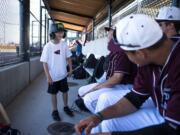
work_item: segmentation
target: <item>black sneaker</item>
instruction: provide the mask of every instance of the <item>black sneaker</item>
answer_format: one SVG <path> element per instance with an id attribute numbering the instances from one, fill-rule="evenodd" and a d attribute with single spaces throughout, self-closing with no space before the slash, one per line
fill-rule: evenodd
<path id="1" fill-rule="evenodd" d="M 74 116 L 73 111 L 68 108 L 70 107 L 67 106 L 63 108 L 65 109 L 64 110 L 66 114 L 72 117 Z"/>
<path id="2" fill-rule="evenodd" d="M 14 129 L 10 127 L 5 127 L 7 128 L 0 129 L 0 135 L 21 135 L 21 133 L 18 129 Z"/>
<path id="3" fill-rule="evenodd" d="M 59 112 L 56 110 L 55 109 L 52 113 L 52 116 L 55 121 L 61 121 L 61 119 L 59 115 Z"/>

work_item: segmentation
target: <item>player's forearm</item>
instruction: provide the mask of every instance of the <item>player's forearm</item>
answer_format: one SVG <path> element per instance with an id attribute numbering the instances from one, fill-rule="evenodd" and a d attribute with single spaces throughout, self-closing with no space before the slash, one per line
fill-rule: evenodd
<path id="1" fill-rule="evenodd" d="M 119 81 L 113 78 L 108 79 L 106 82 L 105 82 L 100 85 L 102 88 L 107 87 L 111 87 L 118 84 L 119 82 Z"/>
<path id="2" fill-rule="evenodd" d="M 137 111 L 136 107 L 135 107 L 125 98 L 123 98 L 120 100 L 115 104 L 105 109 L 100 112 L 102 115 L 104 120 L 105 119 L 109 119 L 113 118 L 120 117 L 127 115 L 136 111 Z"/>
<path id="3" fill-rule="evenodd" d="M 115 74 L 111 77 L 105 82 L 100 84 L 99 86 L 100 88 L 111 87 L 120 83 L 123 77 L 123 74 L 119 73 L 117 73 Z"/>

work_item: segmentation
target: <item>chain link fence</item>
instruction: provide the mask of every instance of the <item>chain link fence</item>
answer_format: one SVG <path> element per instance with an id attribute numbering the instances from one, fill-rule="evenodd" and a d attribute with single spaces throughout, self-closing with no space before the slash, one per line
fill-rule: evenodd
<path id="1" fill-rule="evenodd" d="M 164 6 L 170 6 L 172 4 L 172 0 L 144 0 L 138 3 L 138 9 L 137 13 L 141 13 L 146 14 L 153 17 L 154 18 L 157 14 L 159 9 Z"/>
<path id="2" fill-rule="evenodd" d="M 47 19 L 49 16 L 48 17 L 47 12 L 45 8 L 41 8 L 41 6 L 44 6 L 43 2 L 39 0 L 30 0 L 31 2 L 30 11 L 31 9 L 30 24 L 30 37 L 31 35 L 30 40 L 30 55 L 31 57 L 35 56 L 40 55 L 42 48 L 46 43 L 47 41 Z M 42 12 L 42 22 L 40 22 L 40 9 Z M 40 25 L 41 27 L 41 38 L 40 35 Z M 40 41 L 41 39 L 41 43 Z M 38 3 L 40 4 L 37 4 Z"/>
<path id="3" fill-rule="evenodd" d="M 23 57 L 24 53 L 20 52 L 21 48 L 20 41 L 20 4 L 22 4 L 21 0 L 0 0 L 0 67 L 15 63 L 18 63 L 23 61 Z M 41 52 L 40 37 L 40 16 L 40 0 L 30 0 L 30 29 L 29 27 L 30 32 L 29 37 L 29 52 L 30 52 L 29 56 L 31 57 L 35 56 L 39 56 Z M 42 44 L 45 44 L 45 39 L 44 41 L 45 36 L 44 31 L 45 33 L 45 21 L 44 21 L 42 23 Z M 42 17 L 43 21 L 45 19 L 44 15 L 48 13 L 44 10 L 42 13 Z"/>
<path id="4" fill-rule="evenodd" d="M 20 53 L 19 52 L 19 41 L 20 35 L 19 31 L 20 27 L 19 11 L 20 9 L 18 0 L 0 0 L 0 66 L 22 61 L 22 58 Z"/>
<path id="5" fill-rule="evenodd" d="M 152 17 L 152 19 L 153 17 L 154 19 L 157 14 L 159 9 L 164 6 L 170 6 L 172 4 L 172 0 L 135 0 L 135 1 L 125 7 L 121 9 L 112 16 L 112 25 L 115 25 L 119 20 L 128 15 L 132 13 L 141 13 L 146 14 Z M 106 37 L 107 35 L 107 33 L 105 33 L 104 28 L 106 26 L 108 26 L 108 20 L 106 24 L 101 26 L 100 28 L 96 29 L 95 35 L 96 39 L 99 38 Z"/>
<path id="6" fill-rule="evenodd" d="M 136 0 L 131 6 L 127 5 L 129 6 L 125 8 L 124 7 L 123 12 L 119 11 L 121 12 L 117 18 L 116 17 L 116 22 L 120 19 L 132 13 L 140 13 L 148 15 L 152 17 L 153 18 L 155 18 L 160 8 L 164 6 L 170 6 L 172 4 L 172 0 Z"/>

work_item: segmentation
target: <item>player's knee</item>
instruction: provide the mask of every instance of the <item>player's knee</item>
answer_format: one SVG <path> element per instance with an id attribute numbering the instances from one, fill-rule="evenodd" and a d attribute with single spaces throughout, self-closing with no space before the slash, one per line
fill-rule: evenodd
<path id="1" fill-rule="evenodd" d="M 93 113 L 94 113 L 96 108 L 97 102 L 97 100 L 92 98 L 91 96 L 87 95 L 85 96 L 84 96 L 83 100 L 84 98 L 84 103 L 87 108 Z"/>
<path id="2" fill-rule="evenodd" d="M 91 101 L 88 94 L 83 97 L 84 103 L 86 106 L 89 106 L 91 102 Z"/>
<path id="3" fill-rule="evenodd" d="M 78 95 L 81 96 L 84 94 L 84 87 L 83 86 L 79 88 L 78 91 Z"/>
<path id="4" fill-rule="evenodd" d="M 112 99 L 111 98 L 108 93 L 102 93 L 99 97 L 98 102 L 105 102 L 103 103 L 108 102 L 110 102 L 108 101 Z"/>

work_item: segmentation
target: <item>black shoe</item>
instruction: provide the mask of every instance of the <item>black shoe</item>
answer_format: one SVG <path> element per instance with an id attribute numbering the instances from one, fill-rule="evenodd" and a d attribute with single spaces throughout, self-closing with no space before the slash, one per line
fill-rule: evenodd
<path id="1" fill-rule="evenodd" d="M 5 127 L 7 128 L 0 129 L 0 135 L 21 135 L 21 133 L 18 129 L 14 129 L 10 127 Z"/>
<path id="2" fill-rule="evenodd" d="M 79 98 L 75 100 L 75 103 L 76 105 L 81 111 L 90 112 L 86 106 L 85 107 L 84 100 L 83 99 L 79 97 Z"/>
<path id="3" fill-rule="evenodd" d="M 74 116 L 73 111 L 68 108 L 70 107 L 67 106 L 63 108 L 65 109 L 64 110 L 66 114 L 72 117 Z"/>
<path id="4" fill-rule="evenodd" d="M 57 121 L 61 121 L 61 119 L 59 115 L 59 112 L 56 110 L 55 109 L 52 113 L 53 120 Z"/>

